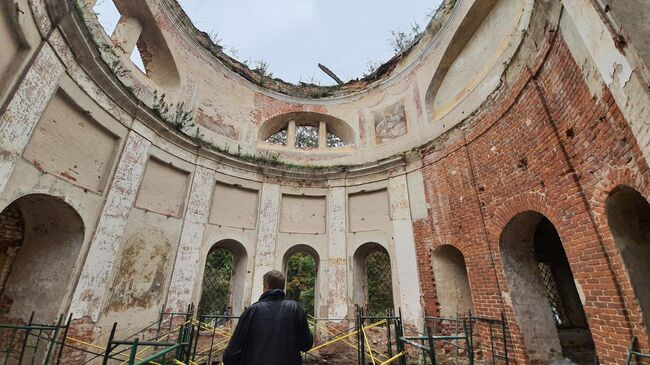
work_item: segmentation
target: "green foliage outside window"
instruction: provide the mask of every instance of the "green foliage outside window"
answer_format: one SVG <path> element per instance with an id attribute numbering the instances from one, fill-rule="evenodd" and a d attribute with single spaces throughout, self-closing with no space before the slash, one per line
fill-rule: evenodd
<path id="1" fill-rule="evenodd" d="M 300 303 L 308 314 L 314 316 L 315 287 L 317 271 L 317 267 L 314 259 L 309 253 L 296 253 L 289 258 L 287 268 L 287 281 L 286 290 L 287 298 L 294 300 Z"/>
<path id="2" fill-rule="evenodd" d="M 394 307 L 393 300 L 392 282 L 391 273 L 390 259 L 388 255 L 385 251 L 378 250 L 367 254 L 365 268 L 367 288 L 368 310 L 369 314 L 373 316 L 382 316 L 387 314 L 387 310 Z"/>

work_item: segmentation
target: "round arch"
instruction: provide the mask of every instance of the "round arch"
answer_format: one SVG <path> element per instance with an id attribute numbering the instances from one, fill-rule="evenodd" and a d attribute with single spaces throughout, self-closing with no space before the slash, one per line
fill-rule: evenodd
<path id="1" fill-rule="evenodd" d="M 316 128 L 325 127 L 327 134 L 331 134 L 340 140 L 342 145 L 355 145 L 355 133 L 348 123 L 340 119 L 330 115 L 314 112 L 293 112 L 274 116 L 264 122 L 260 127 L 258 138 L 260 142 L 266 141 L 272 136 L 281 131 L 285 131 L 284 139 L 288 137 L 288 129 L 298 126 L 308 126 Z M 328 146 L 318 146 L 323 148 Z M 285 141 L 291 144 L 291 141 Z M 293 123 L 293 127 L 289 126 Z"/>
<path id="2" fill-rule="evenodd" d="M 554 225 L 546 216 L 534 211 L 527 211 L 518 214 L 511 219 L 501 234 L 499 245 L 504 272 L 512 307 L 523 338 L 525 348 L 531 361 L 553 361 L 563 356 L 577 363 L 591 363 L 596 355 L 592 336 L 583 307 L 561 239 Z"/>
<path id="3" fill-rule="evenodd" d="M 199 303 L 199 310 L 207 308 L 205 301 L 209 300 L 207 296 L 225 296 L 225 298 L 218 298 L 220 302 L 212 311 L 217 311 L 222 313 L 227 312 L 235 316 L 241 314 L 244 308 L 244 303 L 243 303 L 248 260 L 248 256 L 245 246 L 238 241 L 233 239 L 224 239 L 215 243 L 209 250 L 205 260 L 205 266 L 201 288 L 201 299 Z"/>
<path id="4" fill-rule="evenodd" d="M 610 231 L 628 276 L 633 291 L 640 307 L 647 333 L 650 337 L 650 279 L 650 230 L 650 203 L 642 194 L 633 188 L 622 184 L 611 191 L 605 202 L 605 210 Z"/>
<path id="5" fill-rule="evenodd" d="M 394 294 L 392 276 L 392 267 L 390 254 L 384 246 L 375 242 L 366 242 L 358 247 L 353 254 L 353 298 L 354 304 L 363 307 L 367 307 L 370 313 L 378 314 L 388 309 L 393 309 L 395 301 Z"/>
<path id="6" fill-rule="evenodd" d="M 285 291 L 287 294 L 287 298 L 295 300 L 303 305 L 307 313 L 314 316 L 318 316 L 318 309 L 321 302 L 319 288 L 321 273 L 320 256 L 314 248 L 308 245 L 302 244 L 298 244 L 291 247 L 285 252 L 282 262 L 282 269 L 286 277 L 286 282 Z"/>
<path id="7" fill-rule="evenodd" d="M 5 315 L 9 318 L 24 319 L 34 310 L 36 321 L 47 322 L 54 321 L 58 315 L 67 311 L 69 292 L 72 288 L 73 276 L 84 240 L 85 228 L 83 220 L 77 211 L 61 198 L 43 194 L 31 194 L 19 197 L 1 211 L 0 220 L 10 228 L 0 234 L 2 245 L 0 253 L 0 262 L 2 266 L 0 281 L 2 297 L 2 302 L 8 304 L 9 308 Z"/>

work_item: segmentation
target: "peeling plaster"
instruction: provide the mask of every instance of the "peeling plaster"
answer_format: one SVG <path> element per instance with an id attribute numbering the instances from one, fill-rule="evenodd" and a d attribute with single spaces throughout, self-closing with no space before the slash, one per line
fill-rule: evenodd
<path id="1" fill-rule="evenodd" d="M 207 221 L 211 198 L 214 187 L 214 171 L 200 166 L 196 169 L 193 179 L 187 211 L 185 215 L 178 252 L 175 263 L 167 301 L 167 308 L 174 310 L 182 310 L 192 302 L 192 283 L 202 279 L 197 277 L 200 248 L 198 243 L 202 242 L 205 226 Z"/>
<path id="2" fill-rule="evenodd" d="M 388 187 L 393 230 L 393 235 L 398 238 L 395 243 L 395 250 L 394 255 L 396 263 L 399 297 L 399 301 L 405 321 L 412 324 L 419 323 L 422 317 L 422 308 L 420 304 L 420 284 L 417 269 L 417 257 L 415 249 L 415 241 L 409 206 L 409 197 L 408 193 L 407 180 L 405 175 L 401 175 L 390 179 Z"/>
<path id="3" fill-rule="evenodd" d="M 127 222 L 128 214 L 134 203 L 143 173 L 151 143 L 136 133 L 130 132 L 128 136 L 109 191 L 79 282 L 77 286 L 69 312 L 74 314 L 75 319 L 87 316 L 96 321 L 108 294 L 109 279 L 112 274 L 123 232 Z"/>
<path id="4" fill-rule="evenodd" d="M 331 318 L 346 318 L 348 307 L 347 298 L 347 274 L 346 270 L 347 264 L 346 251 L 347 253 L 346 230 L 346 202 L 347 198 L 345 188 L 330 188 L 328 199 L 328 212 L 327 216 L 328 224 L 328 252 L 329 256 L 328 265 L 328 317 Z"/>
<path id="5" fill-rule="evenodd" d="M 4 190 L 20 153 L 24 150 L 35 127 L 48 104 L 58 87 L 61 76 L 65 70 L 63 65 L 58 60 L 53 50 L 46 44 L 40 52 L 33 65 L 23 80 L 7 109 L 0 119 L 0 141 L 2 152 L 0 159 L 0 191 Z"/>
<path id="6" fill-rule="evenodd" d="M 251 300 L 255 302 L 262 293 L 263 284 L 262 278 L 265 273 L 275 268 L 275 250 L 279 221 L 280 189 L 280 185 L 276 184 L 264 183 L 261 194 L 259 216 L 258 240 L 255 255 L 255 269 L 253 278 L 252 295 Z"/>

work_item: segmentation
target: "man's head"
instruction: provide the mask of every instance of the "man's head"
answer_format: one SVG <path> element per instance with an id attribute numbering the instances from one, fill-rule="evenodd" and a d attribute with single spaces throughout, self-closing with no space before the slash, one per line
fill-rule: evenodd
<path id="1" fill-rule="evenodd" d="M 263 288 L 264 292 L 275 289 L 279 289 L 284 290 L 285 282 L 285 277 L 283 273 L 277 270 L 272 270 L 263 275 Z"/>

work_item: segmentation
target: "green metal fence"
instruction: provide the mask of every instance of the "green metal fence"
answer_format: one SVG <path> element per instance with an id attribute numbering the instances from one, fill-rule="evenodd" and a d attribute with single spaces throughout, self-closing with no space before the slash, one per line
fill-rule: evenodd
<path id="1" fill-rule="evenodd" d="M 28 321 L 24 324 L 0 324 L 0 337 L 2 344 L 0 351 L 2 364 L 20 364 L 27 363 L 58 364 L 61 362 L 65 349 L 63 342 L 67 335 L 70 325 L 71 316 L 66 321 L 64 316 L 60 316 L 56 324 L 45 324 L 37 323 L 34 319 L 36 314 L 32 313 Z"/>
<path id="2" fill-rule="evenodd" d="M 641 352 L 637 350 L 638 346 L 636 335 L 632 339 L 631 344 L 628 350 L 626 365 L 636 364 L 640 363 L 644 359 L 650 359 L 650 354 L 646 354 Z M 650 364 L 650 362 L 645 362 Z"/>

